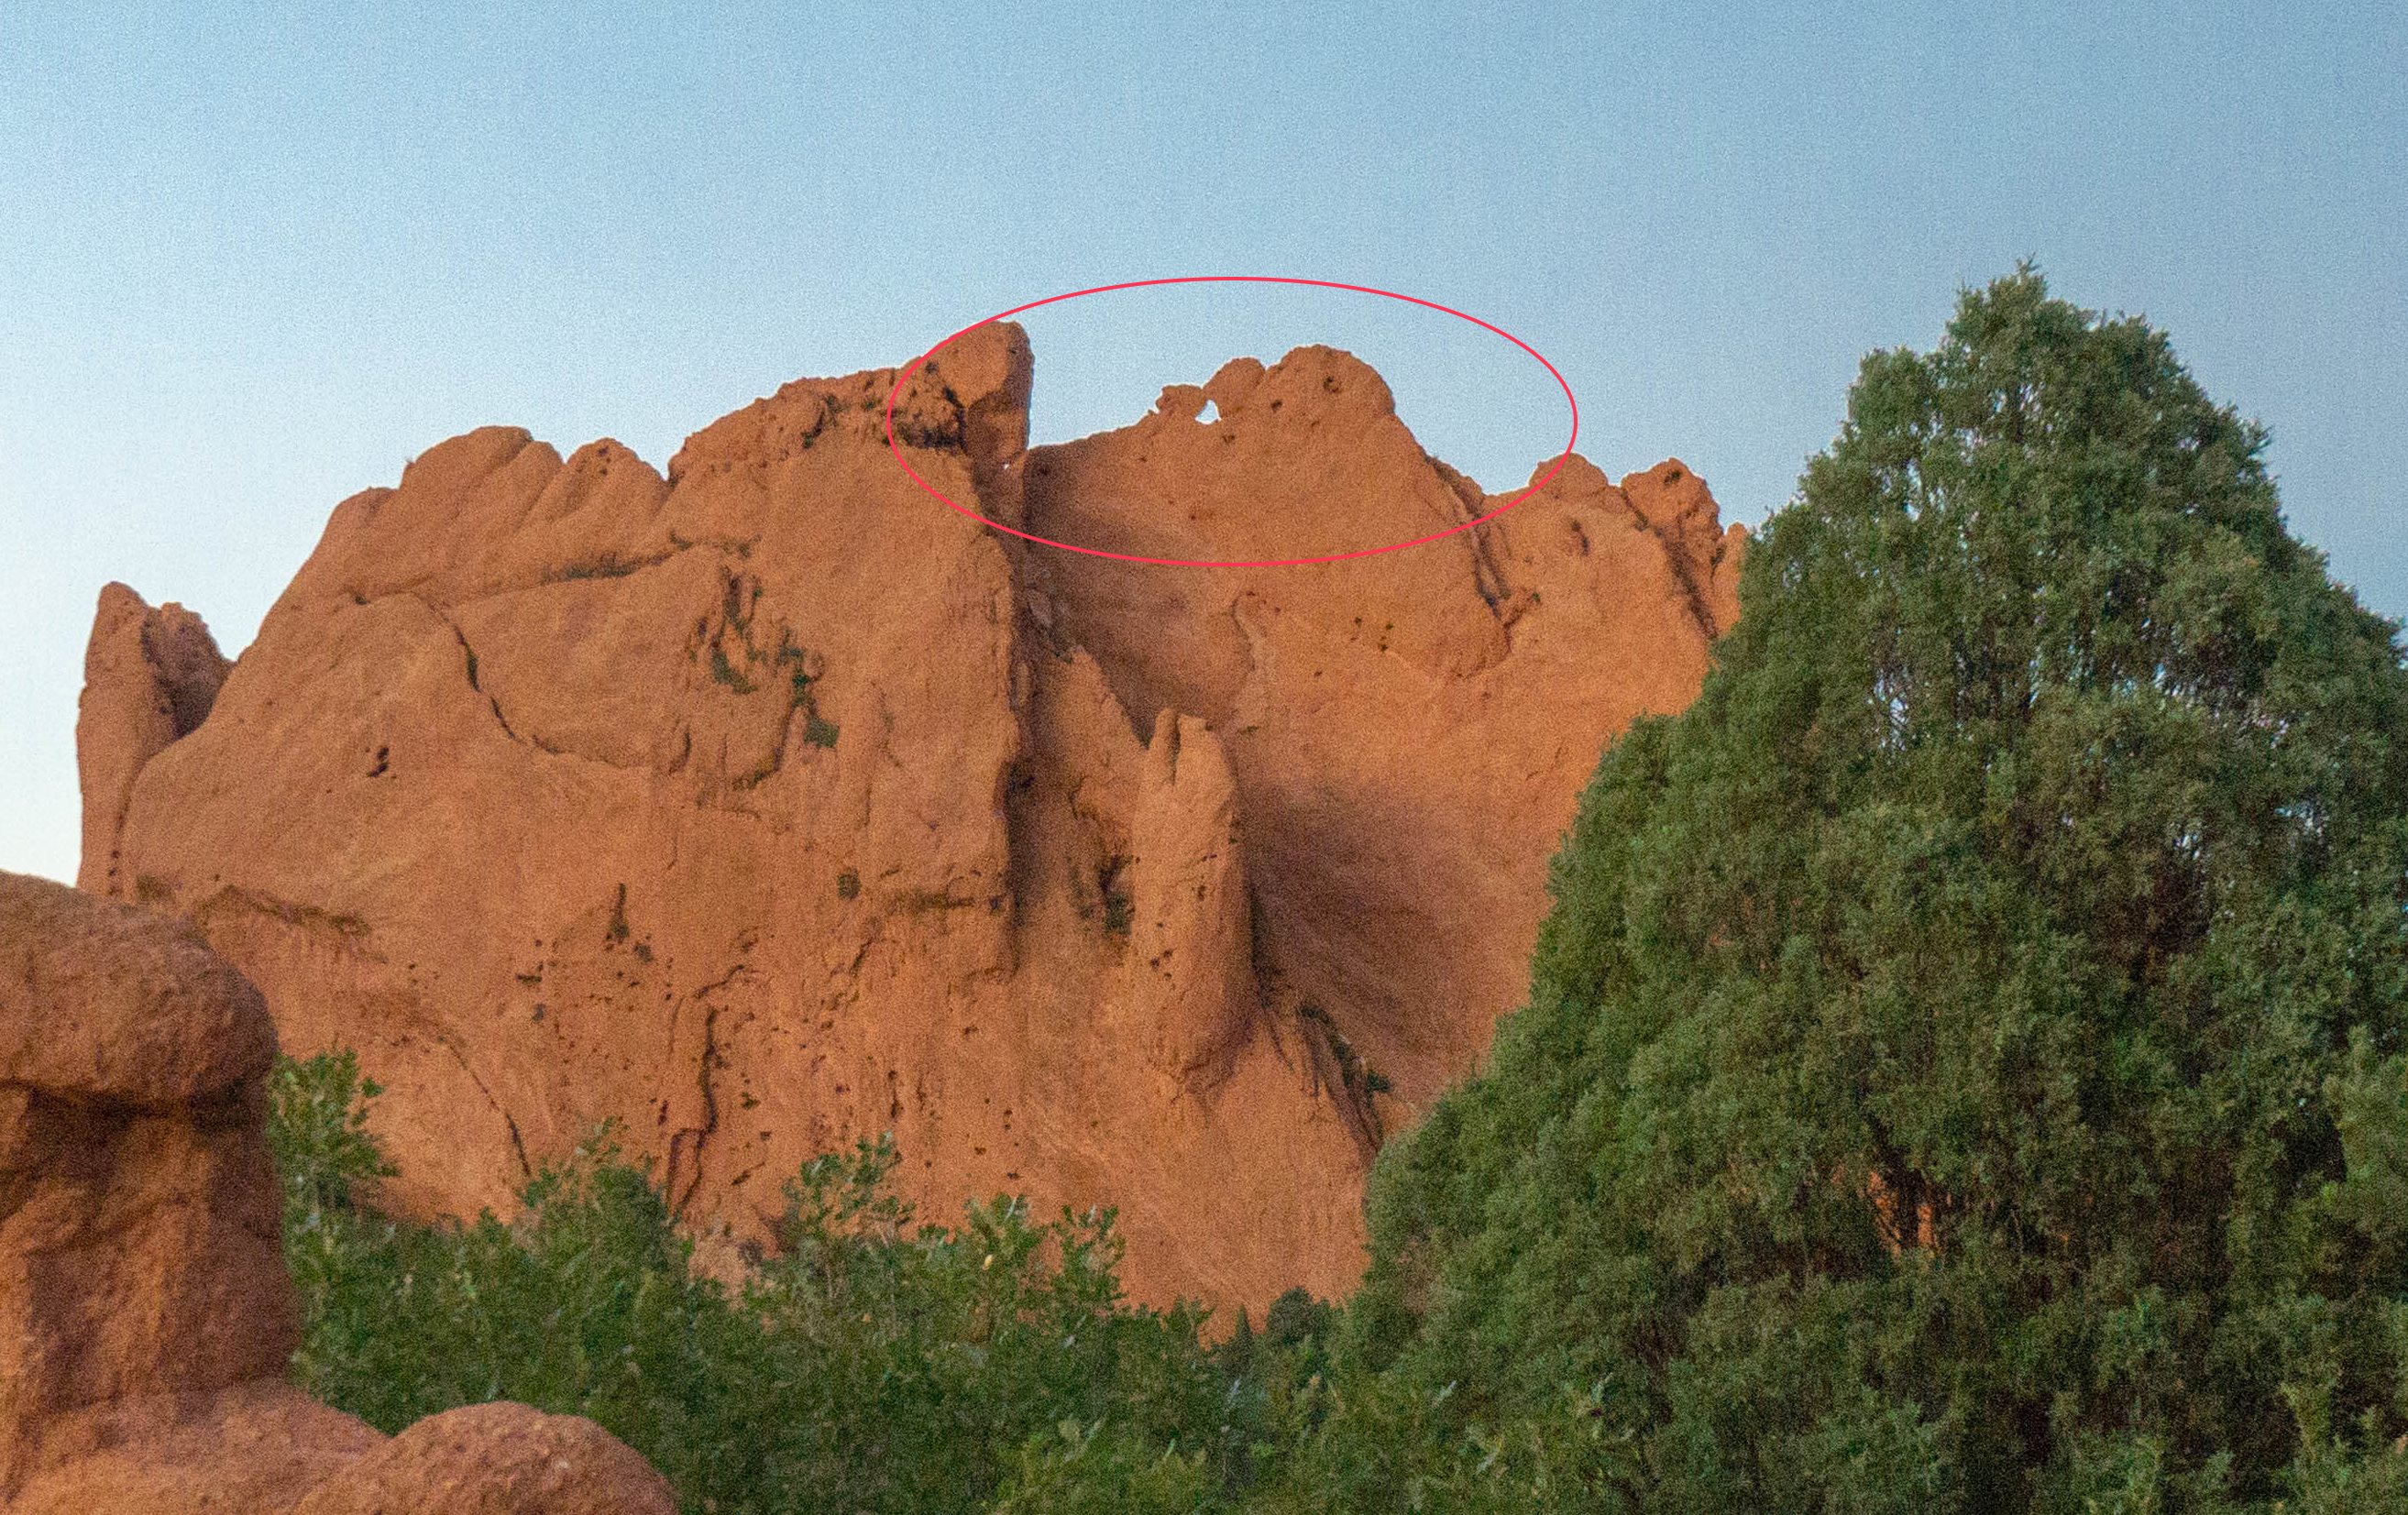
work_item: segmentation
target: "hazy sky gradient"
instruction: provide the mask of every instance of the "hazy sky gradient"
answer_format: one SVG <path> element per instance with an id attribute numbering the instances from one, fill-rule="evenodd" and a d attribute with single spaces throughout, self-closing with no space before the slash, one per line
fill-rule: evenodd
<path id="1" fill-rule="evenodd" d="M 453 7 L 151 7 L 136 20 L 12 0 L 0 21 L 0 868 L 73 875 L 78 828 L 71 727 L 93 597 L 109 578 L 201 611 L 230 652 L 243 646 L 342 496 L 394 479 L 405 458 L 474 424 L 519 423 L 563 448 L 609 434 L 661 465 L 687 433 L 793 377 L 894 364 L 992 310 L 1087 284 L 1193 273 L 1280 273 L 1394 287 L 1495 320 L 1549 354 L 1582 399 L 1584 452 L 1615 474 L 1679 454 L 1712 483 L 1729 519 L 1759 520 L 1831 436 L 1864 350 L 1935 340 L 1956 290 L 2036 257 L 2062 296 L 2156 320 L 2214 395 L 2267 422 L 2291 522 L 2377 609 L 2408 613 L 2408 557 L 2393 504 L 2408 465 L 2408 25 L 2387 6 L 1656 7 L 844 6 L 823 10 Z M 1542 372 L 1468 326 L 1364 297 L 1182 291 L 1078 302 L 1036 315 L 1039 437 L 1057 439 L 1135 419 L 1164 383 L 1199 380 L 1227 356 L 1326 340 L 1380 365 L 1424 443 L 1498 490 L 1562 445 L 1563 404 Z"/>

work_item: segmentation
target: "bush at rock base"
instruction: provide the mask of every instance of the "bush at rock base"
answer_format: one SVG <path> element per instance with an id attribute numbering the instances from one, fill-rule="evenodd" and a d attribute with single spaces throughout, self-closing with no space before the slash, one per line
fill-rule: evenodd
<path id="1" fill-rule="evenodd" d="M 391 1172 L 364 1125 L 375 1092 L 349 1052 L 278 1064 L 269 1132 L 283 1177 L 285 1249 L 306 1315 L 294 1377 L 319 1399 L 389 1429 L 457 1406 L 504 1398 L 592 1418 L 667 1475 L 688 1511 L 1120 1511 L 1134 1515 L 1224 1510 L 1274 1515 L 1410 1510 L 1541 1514 L 1604 1508 L 1636 1469 L 1598 1412 L 1603 1389 L 1566 1390 L 1536 1411 L 1496 1424 L 1455 1414 L 1448 1392 L 1414 1389 L 1340 1356 L 1345 1312 L 1297 1289 L 1273 1305 L 1259 1331 L 1242 1315 L 1226 1340 L 1206 1344 L 1202 1311 L 1135 1308 L 1120 1301 L 1109 1215 L 1032 1223 L 1014 1200 L 970 1208 L 959 1227 L 921 1225 L 883 1186 L 896 1156 L 882 1142 L 813 1162 L 791 1186 L 785 1251 L 758 1264 L 738 1294 L 691 1270 L 692 1243 L 676 1229 L 658 1188 L 603 1137 L 531 1183 L 521 1222 L 415 1226 L 379 1215 L 364 1202 L 373 1179 Z"/>
<path id="2" fill-rule="evenodd" d="M 738 1294 L 690 1269 L 691 1243 L 675 1229 L 659 1189 L 603 1136 L 528 1185 L 523 1220 L 419 1227 L 382 1218 L 361 1203 L 366 1185 L 387 1169 L 363 1128 L 364 1086 L 350 1053 L 280 1065 L 272 1132 L 286 1180 L 286 1249 L 307 1317 L 295 1374 L 319 1397 L 391 1430 L 440 1408 L 503 1397 L 593 1418 L 653 1460 L 695 1510 L 981 1509 L 1058 1423 L 1105 1423 L 1217 1477 L 1238 1450 L 1229 1383 L 1198 1343 L 1198 1313 L 1127 1308 L 1120 1299 L 1109 1214 L 1037 1222 L 1012 1199 L 970 1207 L 958 1226 L 921 1225 L 883 1187 L 896 1153 L 882 1143 L 812 1162 L 789 1187 L 784 1248 L 757 1266 Z M 1047 1451 L 1025 1460 L 1044 1477 L 1057 1460 Z"/>

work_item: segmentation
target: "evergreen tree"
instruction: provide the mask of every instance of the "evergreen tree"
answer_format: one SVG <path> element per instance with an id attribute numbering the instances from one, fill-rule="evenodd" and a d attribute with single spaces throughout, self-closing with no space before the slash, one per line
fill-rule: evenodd
<path id="1" fill-rule="evenodd" d="M 1575 1392 L 1638 1453 L 1625 1505 L 1681 1511 L 2361 1508 L 2408 1507 L 2408 689 L 2392 624 L 2362 609 L 2284 529 L 2258 429 L 2209 400 L 2149 325 L 2074 309 L 2028 268 L 1963 298 L 1939 349 L 1869 357 L 1840 435 L 1749 551 L 1739 622 L 1690 711 L 1637 725 L 1603 760 L 1557 860 L 1527 1008 L 1503 1024 L 1489 1065 L 1383 1156 L 1371 1200 L 1375 1266 L 1349 1318 L 1357 1360 L 1451 1394 L 1464 1417 L 1522 1416 Z"/>

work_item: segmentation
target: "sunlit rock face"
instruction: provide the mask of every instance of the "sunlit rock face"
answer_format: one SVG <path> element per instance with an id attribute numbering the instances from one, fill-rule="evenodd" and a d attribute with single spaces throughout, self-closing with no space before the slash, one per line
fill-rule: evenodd
<path id="1" fill-rule="evenodd" d="M 936 1217 L 999 1191 L 1052 1207 L 1117 1206 L 1134 1294 L 1259 1308 L 1292 1285 L 1340 1294 L 1361 1269 L 1360 1189 L 1376 1144 L 1472 1064 L 1522 991 L 1552 850 L 1603 746 L 1636 715 L 1684 706 L 1730 613 L 1740 536 L 1678 463 L 1612 484 L 1579 458 L 1499 521 L 1399 552 L 1310 568 L 1167 568 L 1038 548 L 947 509 L 911 484 L 886 444 L 891 370 L 793 384 L 696 434 L 662 474 L 609 440 L 563 457 L 514 429 L 471 432 L 337 507 L 322 541 L 228 675 L 140 651 L 153 611 L 112 587 L 95 627 L 84 747 L 88 884 L 186 916 L 261 988 L 288 1050 L 351 1047 L 385 1090 L 374 1125 L 402 1171 L 386 1198 L 411 1214 L 509 1208 L 528 1171 L 614 1117 L 691 1223 L 768 1243 L 785 1179 L 810 1155 L 892 1131 L 906 1193 Z M 1017 328 L 995 324 L 958 341 L 902 388 L 894 429 L 910 465 L 952 498 L 1037 535 L 1139 556 L 1247 562 L 1344 551 L 1442 531 L 1503 504 L 1420 450 L 1374 372 L 1328 348 L 1234 363 L 1132 426 L 1057 447 L 1025 448 L 1032 357 Z"/>

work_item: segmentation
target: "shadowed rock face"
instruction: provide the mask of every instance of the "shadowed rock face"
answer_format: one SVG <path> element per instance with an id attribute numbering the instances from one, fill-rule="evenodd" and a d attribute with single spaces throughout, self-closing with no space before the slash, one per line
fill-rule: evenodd
<path id="1" fill-rule="evenodd" d="M 1225 742 L 1245 832 L 1264 978 L 1274 1003 L 1320 1010 L 1397 1097 L 1377 1102 L 1390 1129 L 1474 1065 L 1498 1014 L 1519 1003 L 1544 895 L 1547 861 L 1604 744 L 1640 714 L 1676 712 L 1696 694 L 1713 637 L 1732 619 L 1742 529 L 1722 530 L 1705 486 L 1675 461 L 1614 486 L 1577 456 L 1536 495 L 1491 523 L 1397 553 L 1308 567 L 1173 569 L 1063 552 L 1034 562 L 1029 575 L 1055 645 L 1087 649 L 1126 708 L 1184 711 Z M 1420 450 L 1376 373 L 1342 351 L 1307 347 L 1268 370 L 1249 358 L 1229 363 L 1203 387 L 1174 386 L 1139 424 L 1029 454 L 1025 493 L 1029 529 L 1043 536 L 1133 556 L 1228 562 L 1274 561 L 1341 553 L 1440 532 L 1507 505 Z"/>
<path id="2" fill-rule="evenodd" d="M 389 1198 L 412 1212 L 508 1209 L 528 1169 L 612 1115 L 655 1158 L 687 1220 L 766 1238 L 784 1179 L 814 1152 L 893 1130 L 908 1192 L 939 1215 L 1001 1189 L 1050 1205 L 1117 1205 L 1136 1295 L 1259 1307 L 1293 1284 L 1340 1293 L 1361 1267 L 1360 1184 L 1378 1137 L 1471 1064 L 1520 992 L 1551 850 L 1603 744 L 1638 712 L 1678 709 L 1696 691 L 1738 560 L 1701 485 L 1674 464 L 1614 486 L 1580 460 L 1503 521 L 1406 552 L 1313 569 L 1170 569 L 1057 552 L 982 528 L 919 493 L 885 452 L 887 371 L 793 384 L 696 434 L 662 475 L 607 440 L 563 458 L 520 431 L 473 432 L 422 455 L 398 486 L 347 500 L 196 727 L 164 743 L 86 743 L 87 834 L 118 837 L 108 887 L 186 916 L 262 987 L 288 1048 L 353 1047 L 386 1089 L 377 1121 L 402 1174 Z M 1500 504 L 1419 450 L 1376 375 L 1342 352 L 1304 348 L 1271 368 L 1242 359 L 1128 429 L 1026 451 L 1030 353 L 1014 326 L 966 336 L 905 388 L 895 428 L 915 469 L 953 498 L 1043 536 L 1147 556 L 1242 560 L 1341 551 L 1443 529 Z M 129 707 L 155 674 L 96 650 L 86 710 Z M 138 608 L 106 596 L 94 649 Z"/>
<path id="3" fill-rule="evenodd" d="M 21 1481 L 56 1426 L 147 1394 L 205 1394 L 248 1380 L 282 1375 L 298 1330 L 280 1248 L 277 1186 L 261 1131 L 265 1078 L 275 1050 L 273 1029 L 258 994 L 192 931 L 46 881 L 0 874 L 0 1494 Z"/>
<path id="4" fill-rule="evenodd" d="M 317 1404 L 283 1379 L 298 1327 L 279 1236 L 279 1191 L 261 1125 L 276 1034 L 258 993 L 190 926 L 40 879 L 0 873 L 0 1507 L 21 1515 L 225 1510 L 355 1509 L 665 1514 L 674 1508 L 666 1485 L 639 1457 L 588 1422 L 543 1417 L 516 1405 L 432 1418 L 390 1445 L 366 1423 Z M 545 1422 L 545 1473 L 524 1469 L 529 1422 Z M 412 1452 L 429 1442 L 446 1449 L 437 1460 Z"/>

